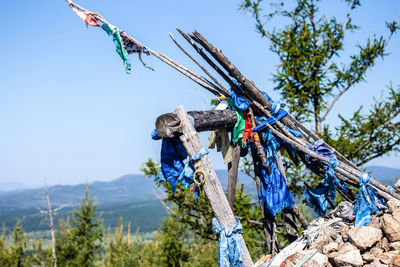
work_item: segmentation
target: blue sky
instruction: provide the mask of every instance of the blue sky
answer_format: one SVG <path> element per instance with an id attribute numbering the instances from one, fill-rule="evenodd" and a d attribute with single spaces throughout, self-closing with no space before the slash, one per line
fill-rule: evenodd
<path id="1" fill-rule="evenodd" d="M 97 180 L 110 180 L 128 173 L 139 173 L 140 166 L 148 157 L 159 158 L 160 143 L 153 141 L 149 137 L 158 115 L 171 111 L 174 107 L 183 104 L 187 110 L 208 109 L 211 95 L 176 71 L 152 57 L 144 57 L 145 61 L 157 70 L 152 72 L 142 67 L 136 56 L 130 56 L 133 67 L 132 75 L 126 75 L 121 61 L 110 38 L 100 29 L 91 27 L 87 28 L 63 0 L 17 1 L 3 0 L 0 17 L 4 32 L 0 44 L 0 182 L 15 182 L 30 186 L 42 186 L 45 179 L 49 184 L 69 184 Z M 280 98 L 272 89 L 271 75 L 274 71 L 277 59 L 268 49 L 268 42 L 257 34 L 251 17 L 238 11 L 239 1 L 188 1 L 168 0 L 128 1 L 82 0 L 77 3 L 104 16 L 107 20 L 125 31 L 154 50 L 164 53 L 197 72 L 202 73 L 172 42 L 167 35 L 171 32 L 177 37 L 176 26 L 187 32 L 197 29 L 227 55 L 247 77 L 255 81 L 259 87 L 271 93 L 276 98 Z M 333 125 L 337 122 L 337 113 L 349 114 L 362 104 L 367 108 L 373 97 L 380 98 L 383 90 L 391 81 L 395 86 L 400 85 L 398 66 L 400 59 L 400 40 L 397 34 L 389 45 L 390 55 L 383 61 L 379 59 L 375 68 L 367 74 L 367 82 L 358 85 L 338 102 L 334 112 L 329 115 L 328 122 Z M 354 23 L 362 26 L 361 30 L 349 35 L 345 45 L 351 53 L 355 44 L 374 34 L 386 34 L 383 21 L 393 19 L 400 14 L 400 3 L 396 0 L 373 1 L 369 0 L 354 12 Z M 344 3 L 339 0 L 323 2 L 323 13 L 338 14 L 339 19 L 343 19 Z M 398 167 L 399 157 L 392 155 L 370 162 L 375 165 Z M 225 168 L 218 154 L 211 153 L 216 168 Z M 271 28 L 280 26 L 279 21 L 271 24 Z"/>

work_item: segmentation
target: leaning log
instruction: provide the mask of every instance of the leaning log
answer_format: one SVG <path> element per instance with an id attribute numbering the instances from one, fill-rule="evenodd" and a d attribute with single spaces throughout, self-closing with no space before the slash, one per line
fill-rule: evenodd
<path id="1" fill-rule="evenodd" d="M 208 155 L 204 155 L 199 161 L 202 169 L 206 175 L 206 179 L 203 188 L 216 217 L 220 223 L 222 227 L 232 227 L 236 224 L 236 220 L 220 183 Z M 180 122 L 182 130 L 182 133 L 179 137 L 187 152 L 190 157 L 202 149 L 203 146 L 200 139 L 187 114 L 183 106 L 180 106 L 174 109 L 174 112 L 177 116 Z M 248 250 L 242 235 L 241 236 L 242 246 L 243 266 L 246 267 L 254 266 Z"/>

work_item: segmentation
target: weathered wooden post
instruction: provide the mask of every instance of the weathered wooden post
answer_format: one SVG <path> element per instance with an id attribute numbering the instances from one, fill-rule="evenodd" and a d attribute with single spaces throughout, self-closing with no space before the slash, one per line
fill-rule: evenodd
<path id="1" fill-rule="evenodd" d="M 203 186 L 204 191 L 218 220 L 222 227 L 233 227 L 236 222 L 233 212 L 229 205 L 223 189 L 218 179 L 209 157 L 206 155 L 200 159 L 202 169 L 206 174 L 206 180 Z M 182 133 L 179 137 L 187 152 L 190 157 L 201 150 L 203 145 L 183 106 L 180 106 L 174 109 L 174 113 L 176 113 L 180 121 Z M 243 266 L 254 266 L 243 237 L 241 236 L 243 252 L 242 250 Z"/>

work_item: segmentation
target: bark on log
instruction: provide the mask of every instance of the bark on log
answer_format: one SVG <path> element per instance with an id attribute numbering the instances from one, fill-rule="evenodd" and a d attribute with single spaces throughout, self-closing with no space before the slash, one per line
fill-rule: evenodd
<path id="1" fill-rule="evenodd" d="M 191 111 L 187 112 L 193 120 L 195 128 L 197 132 L 214 130 L 219 129 L 233 128 L 236 123 L 237 119 L 236 113 L 232 110 L 227 109 L 225 110 L 218 110 L 196 111 Z M 176 114 L 172 113 L 168 113 L 162 115 L 157 118 L 156 122 L 156 126 L 157 132 L 160 137 L 165 138 L 177 137 L 182 133 L 182 129 L 180 127 L 180 121 Z"/>
<path id="2" fill-rule="evenodd" d="M 230 207 L 227 199 L 210 160 L 207 154 L 200 159 L 200 161 L 202 170 L 206 173 L 206 180 L 203 186 L 204 191 L 216 216 L 222 227 L 233 227 L 236 223 L 234 215 Z M 179 106 L 173 110 L 177 115 L 181 123 L 182 134 L 179 138 L 183 144 L 189 156 L 192 156 L 199 151 L 203 146 L 200 139 L 183 106 Z M 243 237 L 241 236 L 243 252 L 242 250 L 243 262 L 243 266 L 254 266 Z"/>

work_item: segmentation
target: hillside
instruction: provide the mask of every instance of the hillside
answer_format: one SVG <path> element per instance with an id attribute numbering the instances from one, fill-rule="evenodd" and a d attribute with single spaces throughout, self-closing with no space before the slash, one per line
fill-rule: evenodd
<path id="1" fill-rule="evenodd" d="M 89 184 L 89 193 L 95 198 L 107 228 L 113 227 L 117 225 L 122 216 L 126 223 L 131 223 L 133 229 L 139 228 L 141 232 L 150 232 L 156 230 L 162 219 L 167 213 L 164 207 L 152 191 L 157 190 L 152 179 L 144 178 L 140 175 L 126 175 L 112 181 L 106 182 L 94 182 Z M 48 223 L 44 215 L 40 214 L 40 209 L 46 209 L 47 205 L 45 201 L 45 191 L 43 187 L 39 189 L 17 190 L 6 192 L 0 192 L 0 223 L 5 225 L 7 229 L 11 229 L 19 219 L 27 232 L 48 230 Z M 57 213 L 56 221 L 60 218 L 70 216 L 74 210 L 80 203 L 85 191 L 85 184 L 80 184 L 76 185 L 59 185 L 50 187 L 49 191 L 53 207 L 56 208 L 64 205 L 64 208 Z M 388 184 L 394 184 L 396 180 L 394 176 L 400 176 L 400 169 L 396 169 L 377 166 L 371 166 L 366 169 L 371 172 L 373 176 L 379 177 L 379 180 Z M 246 192 L 255 193 L 255 183 L 246 175 L 240 172 L 239 177 L 239 182 L 244 184 Z M 221 170 L 217 170 L 217 174 L 224 188 L 226 188 L 227 182 L 227 171 Z"/>
<path id="2" fill-rule="evenodd" d="M 148 232 L 156 230 L 163 217 L 168 215 L 164 207 L 153 192 L 153 190 L 157 190 L 152 179 L 145 178 L 140 175 L 126 175 L 112 181 L 106 182 L 94 182 L 89 184 L 89 194 L 95 198 L 98 205 L 99 212 L 101 213 L 107 228 L 114 227 L 118 224 L 121 217 L 123 217 L 125 223 L 131 223 L 132 229 L 139 227 L 139 231 Z M 22 190 L 17 190 L 6 192 L 0 192 L 0 223 L 5 225 L 7 229 L 11 229 L 19 219 L 27 232 L 48 230 L 48 224 L 44 215 L 40 213 L 40 209 L 47 209 L 47 204 L 45 201 L 45 188 Z M 64 208 L 57 212 L 56 221 L 60 218 L 70 216 L 74 210 L 80 203 L 85 191 L 85 184 L 80 184 L 76 185 L 60 185 L 49 187 L 49 192 L 53 208 L 63 206 Z M 245 188 L 250 192 L 254 191 L 252 179 L 242 173 L 239 176 L 240 183 L 245 184 Z M 217 174 L 225 188 L 227 184 L 227 172 L 222 170 L 217 170 Z M 163 194 L 159 190 L 157 194 Z"/>

